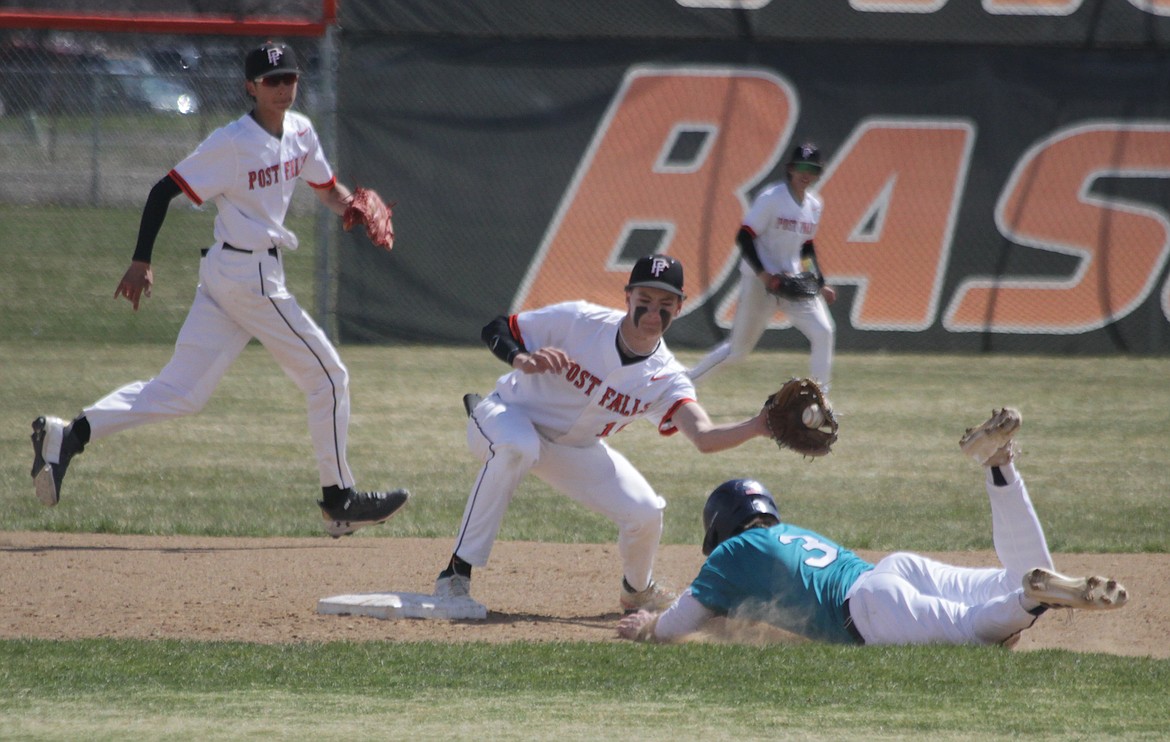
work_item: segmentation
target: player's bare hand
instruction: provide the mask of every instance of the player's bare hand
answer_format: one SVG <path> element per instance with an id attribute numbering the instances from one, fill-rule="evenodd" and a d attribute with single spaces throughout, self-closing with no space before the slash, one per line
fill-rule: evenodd
<path id="1" fill-rule="evenodd" d="M 631 640 L 637 640 L 645 638 L 643 635 L 643 629 L 655 619 L 656 615 L 645 610 L 640 610 L 625 616 L 618 622 L 617 631 L 619 637 Z"/>
<path id="2" fill-rule="evenodd" d="M 547 372 L 560 373 L 570 364 L 569 359 L 566 353 L 560 349 L 551 347 L 540 349 L 534 352 L 521 353 L 516 356 L 513 363 L 513 367 L 527 374 L 543 373 Z"/>
<path id="3" fill-rule="evenodd" d="M 827 303 L 832 304 L 836 301 L 837 293 L 835 289 L 827 284 L 821 287 L 821 293 Z"/>
<path id="4" fill-rule="evenodd" d="M 151 288 L 153 284 L 152 264 L 140 261 L 133 261 L 122 277 L 114 294 L 114 298 L 124 297 L 131 302 L 134 311 L 138 310 L 141 297 L 145 295 L 148 299 L 151 295 Z"/>

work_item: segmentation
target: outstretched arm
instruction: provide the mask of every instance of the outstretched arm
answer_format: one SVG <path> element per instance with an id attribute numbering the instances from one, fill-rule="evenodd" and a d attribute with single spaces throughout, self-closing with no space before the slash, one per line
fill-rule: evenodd
<path id="1" fill-rule="evenodd" d="M 736 447 L 756 437 L 771 436 L 767 426 L 765 413 L 762 411 L 754 416 L 740 422 L 717 425 L 712 422 L 704 408 L 697 402 L 692 401 L 683 405 L 675 411 L 672 419 L 675 425 L 703 454 L 721 451 Z"/>
<path id="2" fill-rule="evenodd" d="M 660 614 L 641 611 L 624 616 L 618 623 L 618 633 L 620 637 L 636 641 L 665 642 L 676 641 L 701 630 L 716 614 L 695 599 L 688 588 L 670 608 Z"/>

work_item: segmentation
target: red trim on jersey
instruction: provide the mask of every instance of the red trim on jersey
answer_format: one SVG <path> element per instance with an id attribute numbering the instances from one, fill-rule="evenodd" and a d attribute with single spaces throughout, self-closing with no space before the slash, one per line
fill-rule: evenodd
<path id="1" fill-rule="evenodd" d="M 513 337 L 521 346 L 525 346 L 522 335 L 518 322 L 518 315 L 514 314 L 509 316 L 508 322 L 509 329 Z"/>
<path id="2" fill-rule="evenodd" d="M 188 198 L 197 206 L 203 206 L 202 200 L 182 177 L 175 169 L 169 171 L 168 175 L 179 187 Z"/>
<path id="3" fill-rule="evenodd" d="M 740 227 L 746 231 L 754 238 L 758 237 L 757 233 L 749 226 L 745 224 Z"/>
<path id="4" fill-rule="evenodd" d="M 689 403 L 696 402 L 696 400 L 691 398 L 683 398 L 674 403 L 660 422 L 658 426 L 659 433 L 664 436 L 671 436 L 678 432 L 678 428 L 674 424 L 672 419 L 675 412 L 683 405 Z"/>
<path id="5" fill-rule="evenodd" d="M 236 16 L 214 15 L 161 15 L 123 14 L 96 16 L 79 13 L 9 10 L 0 10 L 0 28 L 69 30 L 73 31 L 237 35 L 274 37 L 289 36 L 320 37 L 325 35 L 326 27 L 336 22 L 336 0 L 326 0 L 322 21 L 307 19 L 243 19 Z"/>
<path id="6" fill-rule="evenodd" d="M 309 181 L 309 185 L 313 188 L 319 190 L 327 190 L 331 189 L 336 186 L 337 180 L 336 175 L 327 182 L 323 184 L 316 184 Z"/>

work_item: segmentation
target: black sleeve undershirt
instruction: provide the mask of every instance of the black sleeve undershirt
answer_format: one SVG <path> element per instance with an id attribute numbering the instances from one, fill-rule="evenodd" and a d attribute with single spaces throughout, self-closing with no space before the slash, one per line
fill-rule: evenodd
<path id="1" fill-rule="evenodd" d="M 527 350 L 522 343 L 516 340 L 511 331 L 508 316 L 500 315 L 484 326 L 481 332 L 481 338 L 496 357 L 511 366 L 516 355 Z"/>
<path id="2" fill-rule="evenodd" d="M 746 227 L 741 227 L 736 236 L 736 242 L 739 247 L 743 257 L 757 274 L 764 270 L 755 245 L 755 239 L 750 231 Z"/>
<path id="3" fill-rule="evenodd" d="M 133 257 L 134 261 L 150 263 L 155 241 L 165 219 L 170 202 L 181 193 L 181 188 L 168 174 L 162 178 L 152 187 L 143 210 L 136 247 Z"/>
<path id="4" fill-rule="evenodd" d="M 811 239 L 802 243 L 801 254 L 801 258 L 802 270 L 812 272 L 816 277 L 819 285 L 823 287 L 825 284 L 824 276 L 819 266 L 819 262 L 816 255 L 814 242 Z"/>

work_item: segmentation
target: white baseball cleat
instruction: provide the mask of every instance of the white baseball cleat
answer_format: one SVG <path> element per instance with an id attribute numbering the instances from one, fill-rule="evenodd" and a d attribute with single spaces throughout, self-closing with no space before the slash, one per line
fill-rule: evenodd
<path id="1" fill-rule="evenodd" d="M 457 574 L 446 576 L 440 576 L 436 581 L 433 596 L 443 598 L 470 598 L 470 577 Z"/>
<path id="2" fill-rule="evenodd" d="M 1120 608 L 1128 602 L 1128 594 L 1125 588 L 1115 580 L 1101 576 L 1069 577 L 1044 568 L 1035 568 L 1024 575 L 1023 586 L 1025 596 L 1047 607 L 1053 607 L 1104 610 Z"/>
<path id="3" fill-rule="evenodd" d="M 1014 408 L 1006 407 L 999 410 L 993 410 L 990 418 L 979 426 L 968 429 L 959 441 L 961 451 L 983 466 L 1002 466 L 1010 462 L 1014 455 L 1014 437 L 1021 425 L 1022 419 L 1020 412 Z"/>
<path id="4" fill-rule="evenodd" d="M 634 591 L 630 590 L 627 582 L 623 579 L 620 597 L 620 605 L 623 613 L 632 613 L 642 609 L 651 612 L 660 612 L 670 607 L 678 597 L 676 593 L 659 585 L 652 581 L 648 587 L 641 591 Z"/>

